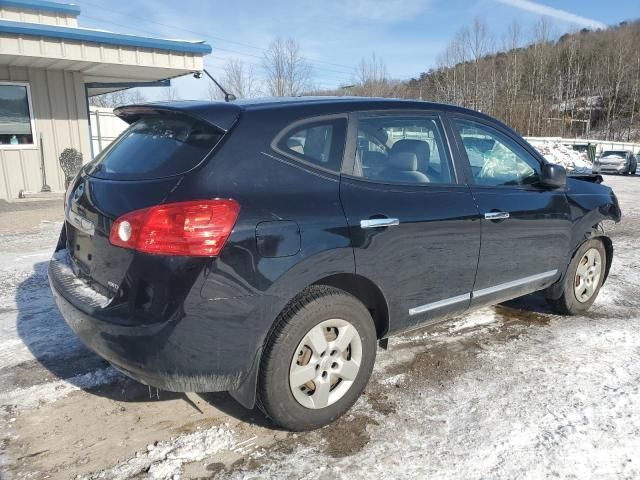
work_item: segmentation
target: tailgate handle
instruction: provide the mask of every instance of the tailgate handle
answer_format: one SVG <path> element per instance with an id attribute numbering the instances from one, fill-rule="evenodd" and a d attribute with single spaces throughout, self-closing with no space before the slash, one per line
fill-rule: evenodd
<path id="1" fill-rule="evenodd" d="M 496 212 L 488 212 L 484 214 L 484 218 L 488 220 L 497 220 L 508 219 L 510 216 L 509 212 L 498 211 Z"/>
<path id="2" fill-rule="evenodd" d="M 375 219 L 360 220 L 360 227 L 363 229 L 376 228 L 380 228 L 399 225 L 399 219 L 395 218 L 373 218 Z"/>

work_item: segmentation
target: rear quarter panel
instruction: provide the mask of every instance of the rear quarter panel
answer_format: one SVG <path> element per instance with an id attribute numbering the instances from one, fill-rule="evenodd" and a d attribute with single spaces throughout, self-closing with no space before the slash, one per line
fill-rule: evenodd
<path id="1" fill-rule="evenodd" d="M 186 176 L 167 201 L 207 198 L 233 198 L 239 202 L 241 210 L 233 231 L 219 257 L 210 261 L 204 271 L 198 295 L 191 298 L 194 308 L 201 312 L 202 329 L 215 329 L 215 336 L 226 343 L 217 347 L 227 351 L 235 351 L 232 370 L 248 371 L 254 362 L 256 354 L 275 319 L 291 298 L 307 286 L 328 275 L 355 271 L 354 260 L 346 221 L 339 197 L 339 176 L 296 163 L 271 150 L 270 143 L 280 130 L 296 119 L 274 111 L 257 111 L 243 116 L 214 158 L 198 171 Z M 258 225 L 260 246 L 256 236 Z M 263 228 L 267 221 L 269 228 Z"/>

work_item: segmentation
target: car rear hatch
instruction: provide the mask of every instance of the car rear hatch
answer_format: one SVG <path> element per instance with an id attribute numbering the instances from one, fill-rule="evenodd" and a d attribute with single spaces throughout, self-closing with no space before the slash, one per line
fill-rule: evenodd
<path id="1" fill-rule="evenodd" d="M 199 168 L 212 157 L 216 148 L 238 119 L 239 109 L 223 108 L 215 124 L 215 106 L 186 109 L 156 104 L 118 108 L 115 114 L 130 123 L 130 127 L 92 162 L 86 166 L 68 188 L 65 204 L 65 224 L 61 241 L 53 261 L 61 263 L 57 273 L 63 275 L 65 265 L 81 283 L 68 278 L 57 284 L 65 286 L 67 298 L 91 298 L 86 293 L 88 288 L 107 299 L 99 306 L 120 309 L 124 306 L 137 311 L 138 317 L 152 321 L 162 320 L 171 313 L 166 308 L 166 302 L 186 295 L 201 269 L 203 258 L 171 257 L 142 253 L 133 249 L 115 245 L 109 240 L 114 222 L 125 214 L 164 204 L 173 190 L 179 185 L 184 175 Z M 96 307 L 95 302 L 87 301 L 88 310 Z M 84 289 L 85 295 L 76 295 L 77 291 Z"/>
<path id="2" fill-rule="evenodd" d="M 599 160 L 600 165 L 614 166 L 618 166 L 624 164 L 626 161 L 626 157 L 622 154 L 610 154 L 602 156 Z"/>

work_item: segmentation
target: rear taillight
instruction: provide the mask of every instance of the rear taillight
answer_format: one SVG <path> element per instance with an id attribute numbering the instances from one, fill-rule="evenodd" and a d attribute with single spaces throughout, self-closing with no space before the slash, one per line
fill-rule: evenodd
<path id="1" fill-rule="evenodd" d="M 231 199 L 213 199 L 165 204 L 134 211 L 126 214 L 117 219 L 112 226 L 110 234 L 110 241 L 113 245 L 151 254 L 166 255 L 201 256 L 218 256 L 235 224 L 240 208 L 238 203 Z"/>

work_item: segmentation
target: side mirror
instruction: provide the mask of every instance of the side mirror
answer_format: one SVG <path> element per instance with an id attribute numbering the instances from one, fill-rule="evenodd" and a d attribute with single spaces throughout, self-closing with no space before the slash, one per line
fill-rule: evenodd
<path id="1" fill-rule="evenodd" d="M 563 166 L 555 164 L 543 164 L 542 171 L 540 183 L 544 186 L 554 188 L 561 188 L 566 186 L 566 179 L 567 177 L 565 168 Z"/>

